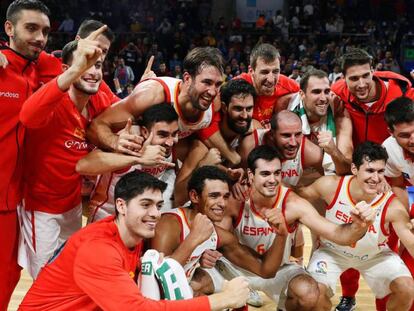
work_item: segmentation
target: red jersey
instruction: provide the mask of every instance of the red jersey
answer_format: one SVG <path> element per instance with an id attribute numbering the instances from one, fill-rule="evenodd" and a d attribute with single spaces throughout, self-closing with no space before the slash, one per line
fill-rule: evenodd
<path id="1" fill-rule="evenodd" d="M 114 221 L 114 217 L 108 217 L 100 221 L 89 225 L 75 233 L 43 269 L 20 305 L 19 310 L 52 310 L 56 311 L 71 310 L 130 310 L 153 311 L 164 310 L 178 311 L 211 310 L 206 296 L 190 300 L 170 301 L 156 301 L 143 297 L 135 281 L 135 273 L 140 264 L 141 243 L 132 250 L 127 248 L 121 239 L 118 229 Z"/>
<path id="2" fill-rule="evenodd" d="M 274 109 L 277 105 L 278 99 L 285 95 L 299 92 L 300 88 L 297 82 L 281 74 L 280 74 L 276 85 L 274 91 L 273 95 L 268 96 L 262 95 L 257 96 L 254 104 L 253 117 L 255 119 L 262 123 L 269 123 L 272 116 Z M 235 78 L 240 78 L 246 80 L 249 84 L 253 85 L 253 81 L 251 75 L 247 73 L 243 73 Z"/>
<path id="3" fill-rule="evenodd" d="M 353 141 L 355 146 L 367 140 L 380 144 L 390 136 L 384 118 L 385 111 L 388 103 L 400 96 L 404 95 L 414 99 L 413 89 L 411 89 L 411 84 L 409 80 L 398 74 L 386 71 L 374 72 L 373 78 L 380 86 L 380 96 L 378 100 L 369 107 L 363 103 L 359 102 L 349 91 L 344 78 L 338 81 L 332 85 L 332 91 L 342 99 L 350 115 L 353 126 Z"/>
<path id="4" fill-rule="evenodd" d="M 20 114 L 20 120 L 27 128 L 25 142 L 24 169 L 24 195 L 26 208 L 33 210 L 58 214 L 63 213 L 78 205 L 81 201 L 81 176 L 75 171 L 76 163 L 91 150 L 91 146 L 86 142 L 85 133 L 87 127 L 93 118 L 110 105 L 110 101 L 104 93 L 98 92 L 87 106 L 89 116 L 88 120 L 80 113 L 70 98 L 68 92 L 62 92 L 57 85 L 57 78 L 46 84 L 29 98 L 24 104 Z"/>
<path id="5" fill-rule="evenodd" d="M 0 71 L 0 148 L 0 211 L 9 211 L 16 210 L 17 205 L 21 199 L 21 194 L 20 183 L 22 171 L 23 140 L 25 129 L 19 122 L 19 114 L 22 106 L 25 101 L 33 92 L 37 86 L 35 67 L 34 63 L 10 49 L 6 49 L 1 52 L 7 57 L 9 64 L 5 69 L 1 68 Z"/>

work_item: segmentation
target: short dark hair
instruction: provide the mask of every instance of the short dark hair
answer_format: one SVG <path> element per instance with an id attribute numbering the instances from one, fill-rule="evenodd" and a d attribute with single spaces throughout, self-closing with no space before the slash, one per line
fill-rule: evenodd
<path id="1" fill-rule="evenodd" d="M 87 19 L 82 22 L 78 29 L 77 35 L 81 38 L 83 39 L 87 37 L 90 33 L 100 28 L 105 25 L 105 24 L 99 21 L 91 19 Z M 103 33 L 103 34 L 112 44 L 113 40 L 114 42 L 115 36 L 112 30 L 108 27 L 107 28 Z"/>
<path id="2" fill-rule="evenodd" d="M 228 175 L 221 170 L 215 166 L 203 166 L 196 169 L 192 174 L 189 181 L 187 187 L 188 192 L 195 190 L 197 194 L 201 194 L 204 188 L 206 180 L 219 180 L 223 182 L 228 184 L 230 189 L 232 182 Z"/>
<path id="3" fill-rule="evenodd" d="M 166 183 L 147 173 L 135 170 L 122 176 L 116 184 L 114 192 L 114 201 L 119 198 L 124 199 L 128 204 L 128 202 L 144 192 L 144 191 L 149 189 L 154 190 L 158 190 L 164 192 L 167 186 Z M 115 213 L 117 217 L 118 213 L 115 207 Z"/>
<path id="4" fill-rule="evenodd" d="M 316 69 L 312 69 L 308 71 L 302 76 L 302 77 L 300 81 L 300 87 L 303 92 L 305 92 L 307 88 L 310 77 L 315 77 L 320 79 L 327 78 L 328 78 L 328 76 L 326 72 L 322 70 Z"/>
<path id="5" fill-rule="evenodd" d="M 241 95 L 243 96 L 252 95 L 253 99 L 255 99 L 257 94 L 253 86 L 246 81 L 242 79 L 233 79 L 223 85 L 220 90 L 220 97 L 222 102 L 224 102 L 227 107 L 228 107 L 230 103 L 233 96 L 236 95 Z"/>
<path id="6" fill-rule="evenodd" d="M 141 124 L 149 130 L 155 124 L 153 123 L 162 122 L 171 123 L 178 120 L 178 116 L 174 108 L 170 104 L 166 103 L 161 103 L 152 106 L 146 109 L 142 115 Z"/>
<path id="7" fill-rule="evenodd" d="M 408 123 L 414 121 L 414 101 L 407 97 L 398 97 L 392 101 L 387 105 L 384 118 L 388 126 L 391 130 L 394 130 L 394 125 L 402 123 Z"/>
<path id="8" fill-rule="evenodd" d="M 73 53 L 77 48 L 78 44 L 78 40 L 74 40 L 67 43 L 62 50 L 61 56 L 62 58 L 62 63 L 68 65 L 69 65 L 72 63 L 73 57 Z"/>
<path id="9" fill-rule="evenodd" d="M 247 167 L 254 173 L 256 168 L 257 168 L 256 164 L 257 160 L 262 159 L 266 161 L 271 161 L 275 159 L 279 159 L 279 161 L 282 157 L 280 153 L 277 149 L 276 147 L 267 145 L 262 145 L 255 147 L 249 154 L 247 160 Z"/>
<path id="10" fill-rule="evenodd" d="M 385 162 L 388 160 L 388 155 L 386 149 L 380 145 L 370 141 L 365 141 L 357 146 L 353 153 L 352 160 L 353 164 L 358 168 L 362 165 L 364 160 L 367 162 L 382 160 Z"/>
<path id="11" fill-rule="evenodd" d="M 345 75 L 348 68 L 357 65 L 363 65 L 368 64 L 372 67 L 372 56 L 362 49 L 359 49 L 355 48 L 346 53 L 342 56 L 341 63 L 341 69 L 343 74 Z"/>
<path id="12" fill-rule="evenodd" d="M 6 19 L 12 23 L 14 25 L 16 24 L 18 17 L 19 13 L 23 10 L 28 10 L 37 11 L 42 13 L 48 16 L 50 16 L 50 11 L 48 7 L 42 2 L 38 0 L 14 0 L 9 6 L 6 13 Z"/>
<path id="13" fill-rule="evenodd" d="M 196 47 L 189 52 L 184 59 L 183 64 L 183 71 L 189 73 L 193 77 L 200 73 L 204 67 L 211 66 L 216 67 L 222 74 L 224 71 L 224 62 L 223 57 L 221 53 L 217 48 L 209 47 Z"/>
<path id="14" fill-rule="evenodd" d="M 269 63 L 274 61 L 275 59 L 279 59 L 280 55 L 277 49 L 273 45 L 266 43 L 262 44 L 260 44 L 255 46 L 251 52 L 250 57 L 250 65 L 254 70 L 256 67 L 258 58 L 262 58 L 265 63 Z"/>

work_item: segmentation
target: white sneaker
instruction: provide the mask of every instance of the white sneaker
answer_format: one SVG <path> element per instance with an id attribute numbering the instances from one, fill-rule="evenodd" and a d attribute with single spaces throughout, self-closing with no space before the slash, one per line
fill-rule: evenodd
<path id="1" fill-rule="evenodd" d="M 247 304 L 256 307 L 261 307 L 263 304 L 263 300 L 257 291 L 255 290 L 250 289 L 249 297 L 247 300 Z"/>

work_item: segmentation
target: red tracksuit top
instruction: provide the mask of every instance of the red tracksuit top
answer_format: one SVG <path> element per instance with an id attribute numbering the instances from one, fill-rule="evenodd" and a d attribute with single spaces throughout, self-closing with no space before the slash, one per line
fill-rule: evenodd
<path id="1" fill-rule="evenodd" d="M 40 310 L 46 311 L 81 310 L 128 310 L 151 311 L 199 311 L 210 310 L 208 298 L 204 296 L 190 300 L 170 301 L 156 301 L 144 298 L 134 280 L 136 270 L 140 265 L 141 242 L 134 250 L 128 249 L 121 240 L 118 229 L 114 222 L 114 217 L 112 216 L 87 226 L 76 233 L 69 239 L 58 255 L 54 256 L 48 264 L 43 269 L 25 297 L 19 309 L 23 311 Z"/>
<path id="2" fill-rule="evenodd" d="M 1 68 L 0 73 L 0 156 L 0 212 L 16 210 L 16 206 L 21 200 L 21 193 L 20 184 L 22 169 L 24 128 L 19 121 L 19 114 L 22 106 L 25 101 L 33 92 L 37 86 L 37 82 L 34 63 L 10 49 L 6 49 L 1 52 L 7 57 L 9 64 L 5 69 Z"/>
<path id="3" fill-rule="evenodd" d="M 86 142 L 85 131 L 91 120 L 111 104 L 105 93 L 99 92 L 90 98 L 88 105 L 89 120 L 82 116 L 70 98 L 68 92 L 62 92 L 57 85 L 57 78 L 46 84 L 31 96 L 24 104 L 20 114 L 20 120 L 27 127 L 25 141 L 24 168 L 24 191 L 25 205 L 27 209 L 57 214 L 63 213 L 77 206 L 81 201 L 81 176 L 75 171 L 76 163 L 91 150 L 91 146 Z"/>
<path id="4" fill-rule="evenodd" d="M 406 89 L 405 95 L 414 99 L 413 89 L 411 89 L 411 84 L 409 80 L 402 76 L 393 72 L 385 71 L 380 72 L 374 72 L 373 80 L 380 82 L 381 90 L 380 98 L 369 108 L 365 105 L 357 100 L 349 91 L 344 78 L 338 81 L 332 85 L 332 91 L 342 99 L 350 115 L 353 126 L 353 142 L 355 146 L 367 140 L 380 144 L 390 135 L 384 118 L 386 107 L 392 100 L 403 95 L 402 87 Z M 388 87 L 386 85 L 387 81 Z"/>

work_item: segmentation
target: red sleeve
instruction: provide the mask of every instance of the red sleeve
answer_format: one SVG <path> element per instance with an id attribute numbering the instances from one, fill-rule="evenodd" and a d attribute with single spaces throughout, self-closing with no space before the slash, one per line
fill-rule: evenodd
<path id="1" fill-rule="evenodd" d="M 62 63 L 61 59 L 57 57 L 52 54 L 49 54 L 43 51 L 39 56 L 37 63 L 36 69 L 38 74 L 39 80 L 42 83 L 46 83 L 48 82 L 62 73 Z"/>
<path id="2" fill-rule="evenodd" d="M 20 115 L 20 120 L 23 124 L 25 126 L 29 128 L 38 128 L 46 126 L 53 116 L 56 108 L 66 93 L 60 90 L 57 84 L 57 77 L 43 86 L 29 97 L 24 103 L 21 110 Z"/>
<path id="3" fill-rule="evenodd" d="M 121 100 L 120 99 L 120 98 L 115 95 L 107 84 L 103 79 L 99 89 L 101 92 L 105 93 L 108 98 L 110 101 L 110 105 L 111 105 Z"/>
<path id="4" fill-rule="evenodd" d="M 405 94 L 405 96 L 413 100 L 414 100 L 414 88 L 411 88 L 407 90 Z"/>
<path id="5" fill-rule="evenodd" d="M 143 297 L 134 281 L 123 267 L 123 259 L 117 247 L 106 241 L 93 240 L 85 243 L 79 248 L 77 255 L 74 261 L 74 268 L 73 273 L 75 282 L 98 306 L 104 310 L 129 310 L 152 311 L 178 311 L 211 310 L 207 296 L 195 298 L 190 300 L 168 301 L 164 300 L 160 301 L 156 301 Z"/>
<path id="6" fill-rule="evenodd" d="M 294 80 L 287 77 L 283 75 L 280 75 L 278 85 L 284 89 L 286 94 L 295 93 L 299 92 L 300 90 L 299 84 Z"/>
<path id="7" fill-rule="evenodd" d="M 208 139 L 215 133 L 219 131 L 219 124 L 221 120 L 221 114 L 218 110 L 217 112 L 213 112 L 212 120 L 210 124 L 207 128 L 202 129 L 198 131 L 197 130 L 197 134 L 200 139 L 200 140 L 204 141 Z"/>

